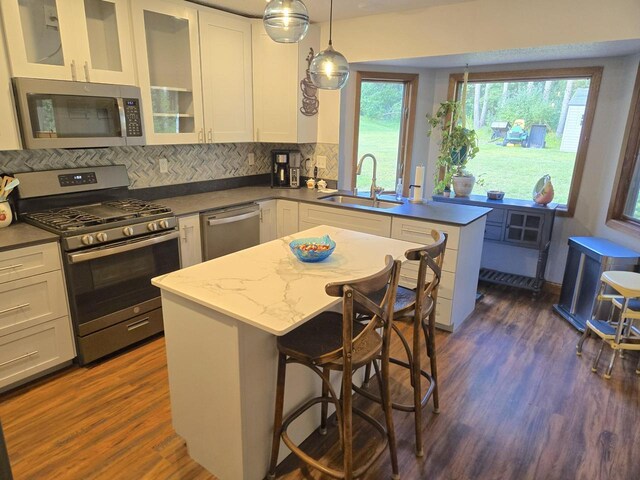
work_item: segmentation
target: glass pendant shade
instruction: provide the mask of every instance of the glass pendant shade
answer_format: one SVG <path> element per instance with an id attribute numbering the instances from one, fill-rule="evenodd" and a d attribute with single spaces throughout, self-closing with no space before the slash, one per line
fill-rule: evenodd
<path id="1" fill-rule="evenodd" d="M 309 24 L 309 17 L 306 7 L 302 1 L 298 0 L 271 0 L 266 7 L 263 16 L 263 21 L 265 29 L 270 38 L 279 43 L 295 43 L 303 39 L 307 32 Z"/>
<path id="2" fill-rule="evenodd" d="M 347 82 L 349 75 L 349 65 L 345 57 L 340 53 L 334 50 L 330 43 L 327 48 L 315 56 L 310 65 L 309 71 L 312 83 L 317 87 L 321 89 L 334 90 L 341 89 Z"/>

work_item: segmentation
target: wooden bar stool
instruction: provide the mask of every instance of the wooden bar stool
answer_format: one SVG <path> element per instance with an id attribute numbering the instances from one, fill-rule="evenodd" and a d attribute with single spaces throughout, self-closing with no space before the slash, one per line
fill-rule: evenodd
<path id="1" fill-rule="evenodd" d="M 389 380 L 389 348 L 393 317 L 393 311 L 400 270 L 400 262 L 387 255 L 384 269 L 372 276 L 343 283 L 330 283 L 324 289 L 329 296 L 342 297 L 342 314 L 325 311 L 276 341 L 279 353 L 275 415 L 271 459 L 267 478 L 274 479 L 281 438 L 289 449 L 304 462 L 326 474 L 336 478 L 349 480 L 361 476 L 388 446 L 390 453 L 393 473 L 392 478 L 399 479 L 397 455 L 391 405 L 388 390 Z M 321 416 L 320 433 L 327 432 L 327 409 L 329 402 L 335 406 L 338 428 L 343 456 L 342 470 L 332 468 L 307 454 L 293 442 L 287 433 L 288 426 L 307 409 L 321 403 Z M 352 372 L 376 359 L 381 358 L 380 388 L 384 399 L 382 403 L 385 417 L 386 428 L 368 414 L 352 405 Z M 311 369 L 322 380 L 322 396 L 311 399 L 283 419 L 286 367 L 289 363 L 298 363 Z M 352 417 L 354 413 L 368 422 L 380 434 L 381 440 L 374 452 L 363 465 L 355 467 L 353 463 L 353 434 Z M 355 307 L 356 303 L 370 314 L 372 320 L 366 325 L 355 321 Z M 338 396 L 330 381 L 330 371 L 342 372 L 342 393 Z M 384 291 L 381 301 L 375 302 L 369 298 L 373 293 Z"/>
<path id="2" fill-rule="evenodd" d="M 415 291 L 399 286 L 394 307 L 394 319 L 393 330 L 398 336 L 406 353 L 406 360 L 390 357 L 389 362 L 410 370 L 413 399 L 411 404 L 392 402 L 392 408 L 402 411 L 414 413 L 416 451 L 416 455 L 420 457 L 424 456 L 422 437 L 422 409 L 432 397 L 435 413 L 439 413 L 439 404 L 435 339 L 435 321 L 436 305 L 447 239 L 446 234 L 432 229 L 431 234 L 434 241 L 432 244 L 405 252 L 405 257 L 409 260 L 420 261 Z M 430 361 L 430 373 L 421 369 L 422 349 L 422 334 L 427 355 Z M 396 322 L 404 322 L 412 325 L 411 344 L 398 327 Z M 375 401 L 382 402 L 381 398 L 367 390 L 354 387 L 357 392 Z M 422 392 L 421 376 L 429 382 L 426 391 Z M 368 380 L 370 366 L 368 364 L 364 382 Z M 373 362 L 374 368 L 378 365 Z"/>
<path id="3" fill-rule="evenodd" d="M 594 360 L 592 371 L 596 372 L 600 357 L 606 343 L 612 348 L 612 355 L 604 377 L 610 378 L 616 356 L 619 350 L 621 357 L 624 350 L 640 350 L 640 331 L 634 322 L 640 319 L 640 273 L 625 271 L 606 271 L 601 276 L 601 284 L 596 304 L 593 311 L 591 319 L 587 321 L 585 331 L 577 345 L 577 355 L 581 355 L 583 344 L 592 331 L 602 340 L 600 348 Z M 595 318 L 603 302 L 610 302 L 612 306 L 608 320 L 600 320 Z M 620 313 L 617 322 L 613 322 L 613 312 L 617 309 Z M 613 289 L 616 294 L 604 294 L 606 287 Z M 636 373 L 640 375 L 640 361 L 636 368 Z"/>

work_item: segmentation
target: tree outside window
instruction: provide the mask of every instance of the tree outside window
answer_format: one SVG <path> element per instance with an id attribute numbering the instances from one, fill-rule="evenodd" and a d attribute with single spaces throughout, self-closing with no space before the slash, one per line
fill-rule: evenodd
<path id="1" fill-rule="evenodd" d="M 540 177 L 550 173 L 555 191 L 555 201 L 571 213 L 575 204 L 596 100 L 602 68 L 588 68 L 486 73 L 470 74 L 466 102 L 466 124 L 473 127 L 478 134 L 480 151 L 467 167 L 484 184 L 476 187 L 473 193 L 482 194 L 484 190 L 503 190 L 508 198 L 531 200 L 533 188 Z M 452 75 L 451 81 L 454 98 L 461 99 L 462 75 Z"/>

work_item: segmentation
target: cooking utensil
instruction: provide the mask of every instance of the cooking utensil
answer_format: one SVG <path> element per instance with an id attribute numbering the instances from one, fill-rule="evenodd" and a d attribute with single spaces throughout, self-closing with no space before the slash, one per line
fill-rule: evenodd
<path id="1" fill-rule="evenodd" d="M 6 176 L 4 176 L 0 182 L 0 198 L 3 198 L 4 196 L 5 191 L 5 187 L 10 181 L 10 177 Z"/>
<path id="2" fill-rule="evenodd" d="M 0 185 L 0 199 L 5 202 L 9 195 L 15 187 L 19 185 L 19 180 L 12 177 L 6 176 L 2 178 L 2 182 Z"/>
<path id="3" fill-rule="evenodd" d="M 5 197 L 9 197 L 8 196 L 12 191 L 15 187 L 17 187 L 20 183 L 19 179 L 15 178 L 9 182 L 5 187 Z"/>

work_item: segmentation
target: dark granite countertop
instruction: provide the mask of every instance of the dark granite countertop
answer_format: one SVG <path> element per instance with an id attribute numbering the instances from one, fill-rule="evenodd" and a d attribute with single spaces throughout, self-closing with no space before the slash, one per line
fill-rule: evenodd
<path id="1" fill-rule="evenodd" d="M 284 199 L 302 202 L 313 203 L 340 208 L 346 208 L 386 215 L 396 216 L 460 226 L 466 225 L 489 213 L 491 208 L 449 204 L 430 201 L 422 204 L 411 204 L 405 198 L 405 204 L 389 209 L 376 209 L 364 206 L 334 205 L 319 199 L 331 194 L 305 188 L 297 189 L 273 189 L 267 186 L 254 186 L 204 193 L 157 199 L 157 202 L 170 207 L 175 214 L 179 216 L 251 202 L 273 199 Z M 338 192 L 346 195 L 350 192 Z"/>
<path id="2" fill-rule="evenodd" d="M 58 235 L 52 233 L 28 224 L 19 222 L 0 229 L 0 251 L 8 250 L 32 245 L 58 241 Z"/>

